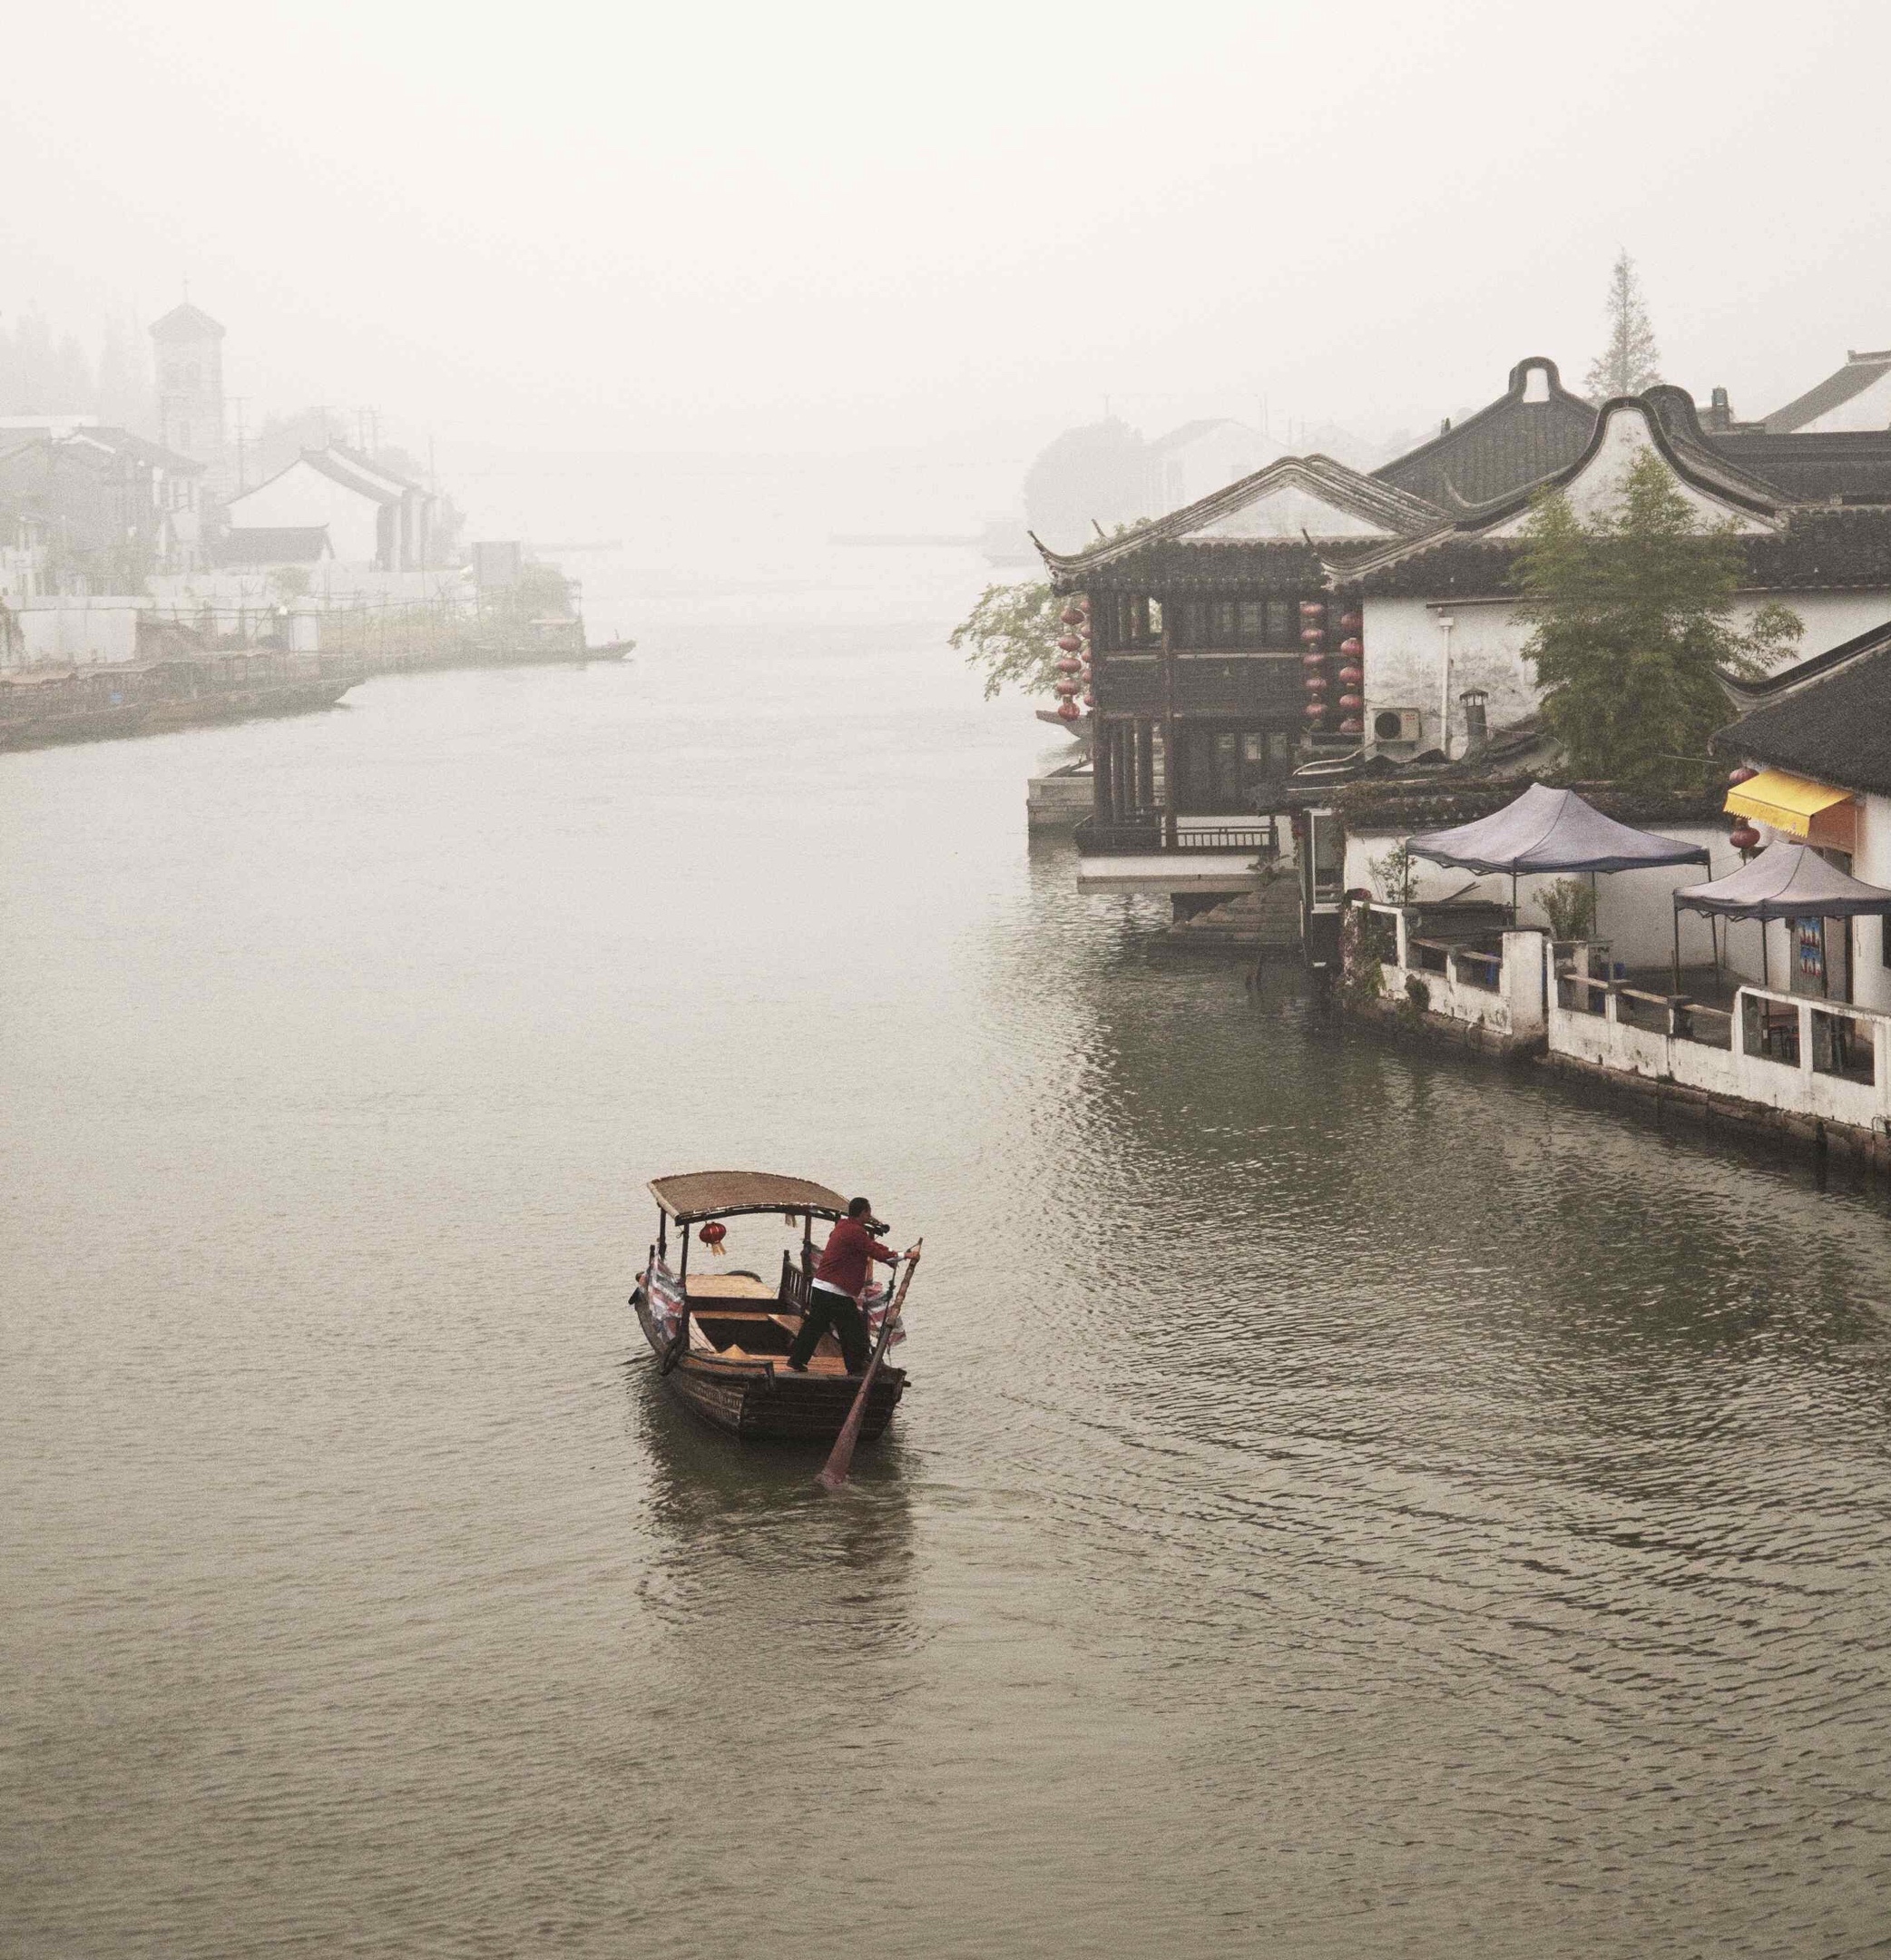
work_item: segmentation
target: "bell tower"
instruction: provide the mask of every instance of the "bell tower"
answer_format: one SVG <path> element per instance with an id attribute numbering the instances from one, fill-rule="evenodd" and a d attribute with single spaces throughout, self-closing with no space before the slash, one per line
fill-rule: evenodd
<path id="1" fill-rule="evenodd" d="M 149 328 L 154 345 L 160 444 L 206 466 L 203 487 L 209 495 L 220 501 L 230 492 L 225 438 L 221 345 L 225 331 L 222 326 L 187 300 Z"/>

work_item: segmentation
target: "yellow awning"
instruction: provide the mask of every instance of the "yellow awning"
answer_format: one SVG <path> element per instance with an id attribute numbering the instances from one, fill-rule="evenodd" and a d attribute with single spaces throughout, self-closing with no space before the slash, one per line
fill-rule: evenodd
<path id="1" fill-rule="evenodd" d="M 1749 817 L 1798 838 L 1808 838 L 1819 814 L 1851 799 L 1851 792 L 1775 769 L 1767 769 L 1729 789 L 1724 805 L 1727 813 Z"/>

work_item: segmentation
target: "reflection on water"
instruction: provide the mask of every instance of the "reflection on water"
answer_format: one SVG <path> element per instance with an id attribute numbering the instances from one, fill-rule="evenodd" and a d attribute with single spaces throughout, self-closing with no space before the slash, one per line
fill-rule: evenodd
<path id="1" fill-rule="evenodd" d="M 653 621 L 632 667 L 374 682 L 333 717 L 3 761 L 5 1163 L 0 1662 L 16 1690 L 0 1744 L 0 1841 L 11 1949 L 31 1955 L 304 1953 L 892 1954 L 1829 1952 L 1879 1937 L 1891 1705 L 1886 1201 L 1512 1072 L 1352 1041 L 1312 1018 L 1294 978 L 1170 946 L 1146 903 L 1077 897 L 1067 845 L 1024 842 L 1021 782 L 1039 731 L 981 703 L 938 649 L 981 568 L 914 556 L 765 622 L 727 595 Z M 623 1298 L 648 1235 L 646 1177 L 746 1161 L 867 1187 L 898 1236 L 925 1231 L 901 1413 L 838 1501 L 815 1494 L 818 1453 L 746 1451 L 694 1424 L 664 1394 Z"/>

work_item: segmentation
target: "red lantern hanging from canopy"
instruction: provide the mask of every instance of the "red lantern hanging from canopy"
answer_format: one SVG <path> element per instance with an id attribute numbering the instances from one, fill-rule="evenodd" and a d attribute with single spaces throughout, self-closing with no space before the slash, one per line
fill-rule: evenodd
<path id="1" fill-rule="evenodd" d="M 1347 736 L 1360 736 L 1363 732 L 1363 723 L 1357 716 L 1351 716 L 1339 722 L 1338 732 Z"/>
<path id="2" fill-rule="evenodd" d="M 1309 626 L 1303 629 L 1300 634 L 1301 642 L 1309 648 L 1318 648 L 1323 646 L 1325 639 L 1324 630 L 1317 626 Z"/>
<path id="3" fill-rule="evenodd" d="M 1339 651 L 1342 656 L 1351 659 L 1357 659 L 1363 656 L 1363 643 L 1356 637 L 1348 637 L 1341 641 Z"/>
<path id="4" fill-rule="evenodd" d="M 1729 785 L 1736 787 L 1753 779 L 1759 772 L 1753 769 L 1744 765 L 1730 771 L 1728 778 Z"/>
<path id="5" fill-rule="evenodd" d="M 1304 686 L 1308 694 L 1323 694 L 1328 691 L 1328 681 L 1323 673 L 1310 672 L 1305 676 Z"/>
<path id="6" fill-rule="evenodd" d="M 724 1256 L 724 1243 L 727 1234 L 727 1227 L 720 1220 L 711 1220 L 703 1224 L 699 1230 L 700 1240 L 717 1257 Z"/>
<path id="7" fill-rule="evenodd" d="M 1087 710 L 1095 709 L 1095 699 L 1093 693 L 1086 692 L 1083 698 L 1083 708 Z"/>
<path id="8" fill-rule="evenodd" d="M 1083 621 L 1083 614 L 1075 603 L 1067 603 L 1059 615 L 1062 622 L 1073 628 Z"/>
<path id="9" fill-rule="evenodd" d="M 1362 710 L 1365 704 L 1362 697 L 1351 692 L 1340 694 L 1337 701 L 1337 706 L 1342 713 L 1350 716 L 1358 714 Z"/>
<path id="10" fill-rule="evenodd" d="M 1750 853 L 1757 848 L 1760 841 L 1759 831 L 1749 821 L 1743 818 L 1729 834 L 1729 843 L 1744 856 Z"/>
<path id="11" fill-rule="evenodd" d="M 1303 620 L 1319 621 L 1325 619 L 1326 610 L 1324 603 L 1318 602 L 1305 601 L 1300 603 L 1298 612 Z"/>
<path id="12" fill-rule="evenodd" d="M 1339 622 L 1342 631 L 1348 633 L 1357 633 L 1362 625 L 1361 615 L 1356 611 L 1342 612 Z"/>
<path id="13" fill-rule="evenodd" d="M 1055 711 L 1058 718 L 1067 721 L 1073 721 L 1081 718 L 1082 711 L 1073 699 L 1064 698 L 1059 704 Z"/>
<path id="14" fill-rule="evenodd" d="M 1074 655 L 1065 654 L 1059 658 L 1055 663 L 1056 670 L 1063 673 L 1074 675 L 1081 671 L 1083 662 Z"/>
<path id="15" fill-rule="evenodd" d="M 1311 722 L 1324 719 L 1326 710 L 1323 704 L 1317 701 L 1309 701 L 1303 711 L 1303 718 Z"/>
<path id="16" fill-rule="evenodd" d="M 1326 665 L 1326 654 L 1317 652 L 1310 652 L 1301 656 L 1303 668 L 1307 671 L 1323 671 Z"/>
<path id="17" fill-rule="evenodd" d="M 1063 652 L 1074 654 L 1080 651 L 1083 642 L 1073 633 L 1067 633 L 1059 637 L 1056 643 Z"/>
<path id="18" fill-rule="evenodd" d="M 1059 695 L 1067 699 L 1077 694 L 1081 684 L 1073 678 L 1064 677 L 1059 679 L 1054 684 L 1054 690 Z"/>
<path id="19" fill-rule="evenodd" d="M 1343 687 L 1357 689 L 1363 681 L 1363 670 L 1356 664 L 1349 664 L 1339 668 L 1338 680 Z"/>

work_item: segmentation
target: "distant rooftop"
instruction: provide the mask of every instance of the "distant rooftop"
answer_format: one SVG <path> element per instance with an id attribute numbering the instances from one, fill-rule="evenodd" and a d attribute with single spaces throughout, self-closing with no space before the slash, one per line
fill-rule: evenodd
<path id="1" fill-rule="evenodd" d="M 1796 399 L 1764 418 L 1767 433 L 1780 434 L 1795 431 L 1829 413 L 1870 387 L 1891 369 L 1891 349 L 1869 351 L 1848 349 L 1846 365 Z"/>
<path id="2" fill-rule="evenodd" d="M 225 338 L 225 328 L 200 309 L 186 301 L 170 311 L 152 325 L 149 330 L 152 337 L 158 341 L 183 341 Z"/>

